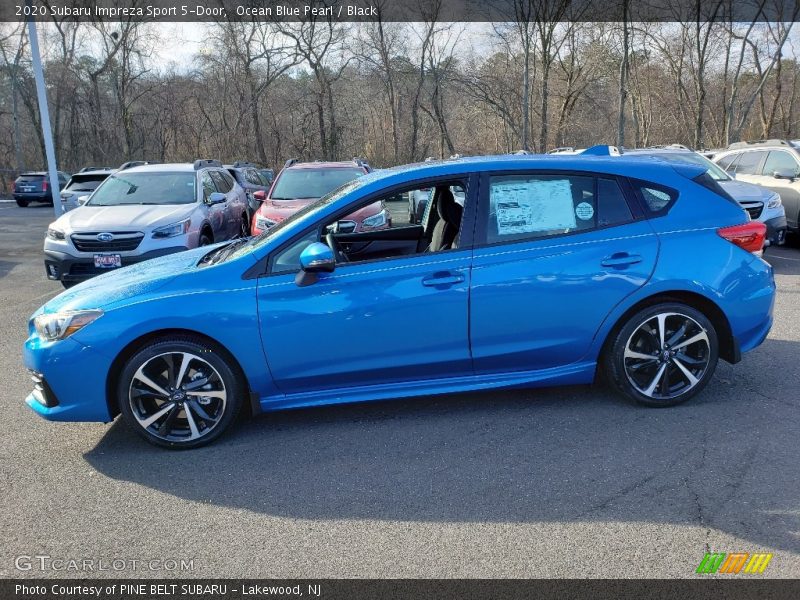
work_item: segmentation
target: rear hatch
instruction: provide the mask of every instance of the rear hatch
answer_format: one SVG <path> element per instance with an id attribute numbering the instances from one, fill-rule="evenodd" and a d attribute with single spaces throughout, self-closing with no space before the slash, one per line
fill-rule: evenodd
<path id="1" fill-rule="evenodd" d="M 45 175 L 24 174 L 19 176 L 15 183 L 15 192 L 22 193 L 32 193 L 44 191 L 43 186 L 45 179 Z"/>

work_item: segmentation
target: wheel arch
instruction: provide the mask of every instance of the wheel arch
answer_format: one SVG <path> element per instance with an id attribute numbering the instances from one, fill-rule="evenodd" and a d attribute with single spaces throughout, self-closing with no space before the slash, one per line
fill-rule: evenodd
<path id="1" fill-rule="evenodd" d="M 606 354 L 608 347 L 621 329 L 634 314 L 647 307 L 667 302 L 677 302 L 685 304 L 700 311 L 710 320 L 716 331 L 719 343 L 719 357 L 730 363 L 740 362 L 741 354 L 738 344 L 734 336 L 729 322 L 724 312 L 714 301 L 698 293 L 684 290 L 674 290 L 657 293 L 640 300 L 627 309 L 616 321 L 606 335 L 600 350 L 600 361 Z"/>
<path id="2" fill-rule="evenodd" d="M 245 404 L 250 408 L 252 415 L 260 411 L 256 396 L 253 392 L 245 372 L 233 354 L 225 345 L 208 335 L 194 330 L 181 328 L 155 330 L 142 335 L 129 342 L 117 355 L 110 366 L 106 380 L 105 394 L 109 414 L 113 420 L 120 412 L 116 398 L 116 390 L 123 367 L 126 361 L 148 344 L 160 339 L 169 339 L 178 336 L 191 336 L 201 338 L 219 349 L 245 385 L 248 393 L 248 400 Z"/>

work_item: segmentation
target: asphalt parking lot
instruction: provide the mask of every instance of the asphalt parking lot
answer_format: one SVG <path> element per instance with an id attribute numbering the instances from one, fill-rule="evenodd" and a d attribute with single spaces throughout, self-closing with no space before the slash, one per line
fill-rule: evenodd
<path id="1" fill-rule="evenodd" d="M 712 383 L 700 397 L 676 408 L 657 410 L 634 407 L 601 386 L 471 394 L 278 413 L 245 422 L 212 446 L 189 452 L 168 452 L 148 446 L 121 424 L 63 424 L 44 422 L 23 404 L 31 385 L 20 359 L 29 314 L 62 288 L 44 277 L 41 255 L 43 232 L 52 218 L 52 207 L 0 203 L 0 394 L 3 414 L 0 441 L 0 532 L 0 576 L 104 576 L 169 577 L 177 572 L 134 567 L 132 561 L 192 560 L 192 570 L 180 575 L 203 577 L 691 577 L 705 552 L 773 552 L 765 577 L 800 577 L 800 248 L 771 248 L 766 255 L 775 268 L 778 288 L 774 327 L 767 341 L 736 366 L 721 362 Z M 17 570 L 17 557 L 38 555 L 67 560 L 127 560 L 125 569 L 89 572 Z"/>

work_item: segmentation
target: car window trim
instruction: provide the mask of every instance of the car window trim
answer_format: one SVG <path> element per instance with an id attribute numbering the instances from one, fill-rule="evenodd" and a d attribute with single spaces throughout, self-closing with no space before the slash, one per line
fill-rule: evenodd
<path id="1" fill-rule="evenodd" d="M 465 198 L 465 204 L 458 248 L 436 252 L 435 255 L 473 248 L 473 242 L 475 230 L 475 210 L 477 202 L 477 190 L 479 181 L 477 172 L 466 172 L 457 174 L 429 177 L 406 182 L 388 187 L 361 197 L 358 201 L 351 203 L 327 218 L 334 220 L 353 212 L 352 206 L 361 204 L 365 206 L 383 198 L 431 184 L 429 187 L 445 182 L 460 180 L 467 183 Z M 276 256 L 291 245 L 307 235 L 314 229 L 320 230 L 321 225 L 317 223 L 305 228 L 270 252 L 243 273 L 242 279 L 252 279 L 262 277 L 271 277 L 290 274 L 290 272 L 272 273 L 273 262 Z M 381 261 L 389 261 L 420 256 L 418 254 L 405 255 L 348 263 L 354 266 Z M 343 268 L 347 265 L 337 265 L 337 268 Z"/>
<path id="2" fill-rule="evenodd" d="M 498 171 L 485 171 L 481 173 L 481 179 L 475 219 L 475 232 L 473 236 L 474 248 L 483 248 L 524 243 L 538 242 L 544 240 L 558 239 L 627 225 L 638 221 L 647 218 L 642 205 L 643 200 L 633 193 L 633 187 L 626 177 L 592 171 L 553 169 L 511 169 Z M 555 175 L 589 177 L 594 179 L 595 196 L 597 197 L 597 179 L 603 178 L 615 180 L 619 186 L 631 214 L 631 219 L 625 222 L 606 225 L 586 230 L 578 230 L 566 233 L 533 238 L 529 239 L 501 240 L 492 243 L 488 243 L 488 219 L 477 219 L 477 215 L 488 214 L 489 204 L 490 181 L 492 177 L 513 176 L 522 176 L 525 175 Z M 674 203 L 674 198 L 668 207 Z"/>

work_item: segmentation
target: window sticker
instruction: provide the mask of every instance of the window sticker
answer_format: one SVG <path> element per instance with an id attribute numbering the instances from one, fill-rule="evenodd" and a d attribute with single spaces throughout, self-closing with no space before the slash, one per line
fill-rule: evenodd
<path id="1" fill-rule="evenodd" d="M 559 180 L 502 182 L 491 185 L 490 194 L 491 201 L 496 213 L 498 229 L 498 235 L 515 235 L 543 231 L 575 229 L 576 224 L 571 187 L 568 179 Z"/>
<path id="2" fill-rule="evenodd" d="M 594 210 L 591 204 L 587 202 L 582 202 L 575 207 L 575 213 L 578 219 L 586 221 L 592 219 L 594 215 Z"/>

